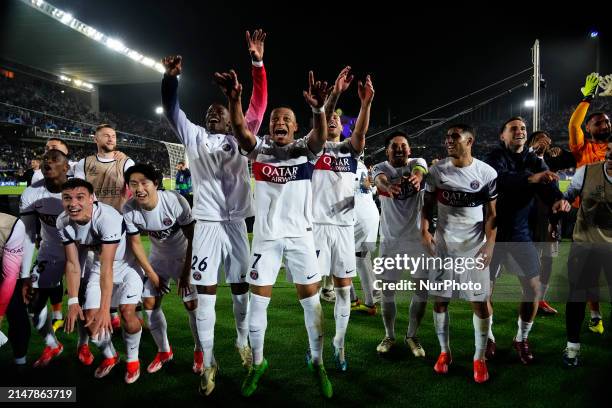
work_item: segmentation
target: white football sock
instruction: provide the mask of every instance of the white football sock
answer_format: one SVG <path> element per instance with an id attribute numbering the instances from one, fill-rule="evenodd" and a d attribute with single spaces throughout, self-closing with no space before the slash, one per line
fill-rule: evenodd
<path id="1" fill-rule="evenodd" d="M 53 311 L 52 314 L 52 319 L 58 320 L 62 320 L 63 317 L 61 309 L 60 311 Z"/>
<path id="2" fill-rule="evenodd" d="M 493 314 L 491 314 L 490 317 L 490 322 L 488 334 L 488 338 L 495 342 L 495 338 L 492 330 L 493 322 Z"/>
<path id="3" fill-rule="evenodd" d="M 124 328 L 123 331 L 123 338 L 126 345 L 126 361 L 129 362 L 138 361 L 140 340 L 142 332 L 142 328 L 137 332 L 132 334 L 128 333 Z"/>
<path id="4" fill-rule="evenodd" d="M 386 337 L 390 337 L 391 339 L 395 339 L 395 324 L 396 312 L 395 293 L 394 291 L 384 290 L 382 296 L 382 310 L 381 312 L 385 329 L 385 333 Z"/>
<path id="5" fill-rule="evenodd" d="M 533 322 L 525 322 L 519 317 L 517 322 L 518 328 L 516 338 L 517 341 L 523 341 L 527 340 L 528 336 L 533 324 Z"/>
<path id="6" fill-rule="evenodd" d="M 263 360 L 263 354 L 265 334 L 267 326 L 267 309 L 270 302 L 270 298 L 253 294 L 251 294 L 250 304 L 248 311 L 249 333 L 249 338 L 252 349 L 253 359 L 253 363 L 257 365 L 261 364 Z"/>
<path id="7" fill-rule="evenodd" d="M 92 343 L 96 345 L 100 349 L 102 353 L 105 358 L 111 358 L 115 357 L 116 353 L 114 346 L 112 342 L 112 338 L 110 333 L 103 336 L 98 335 L 97 337 L 92 337 L 91 339 Z"/>
<path id="8" fill-rule="evenodd" d="M 197 322 L 196 313 L 197 315 L 197 309 L 195 310 L 187 310 L 189 318 L 189 323 L 190 327 L 194 340 L 195 347 L 195 351 L 202 351 L 196 322 Z"/>
<path id="9" fill-rule="evenodd" d="M 415 337 L 419 328 L 425 312 L 427 305 L 427 292 L 419 291 L 415 292 L 411 300 L 409 308 L 409 325 L 407 331 L 407 337 Z"/>
<path id="10" fill-rule="evenodd" d="M 374 282 L 376 279 L 375 275 L 373 271 L 371 256 L 369 252 L 363 257 L 355 256 L 356 262 L 356 267 L 358 275 L 359 276 L 364 296 L 365 305 L 372 306 L 374 305 L 373 292 L 374 294 Z"/>
<path id="11" fill-rule="evenodd" d="M 475 341 L 475 349 L 474 360 L 481 360 L 485 358 L 486 347 L 488 338 L 488 333 L 489 331 L 491 318 L 481 319 L 475 314 L 473 314 L 473 321 Z"/>
<path id="12" fill-rule="evenodd" d="M 46 346 L 54 348 L 58 347 L 58 342 L 52 327 L 51 317 L 49 316 L 46 305 L 40 312 L 39 314 L 32 317 L 32 321 L 34 326 L 44 340 Z"/>
<path id="13" fill-rule="evenodd" d="M 243 347 L 248 345 L 248 337 L 249 327 L 247 317 L 249 298 L 248 292 L 243 294 L 238 295 L 232 294 L 233 306 L 233 311 L 235 320 L 237 336 L 236 343 L 237 347 Z"/>
<path id="14" fill-rule="evenodd" d="M 591 319 L 595 318 L 599 318 L 600 320 L 602 317 L 600 311 L 594 311 L 592 310 L 590 311 Z"/>
<path id="15" fill-rule="evenodd" d="M 167 322 L 163 310 L 159 307 L 152 310 L 145 309 L 145 313 L 146 313 L 150 331 L 159 352 L 170 352 L 170 347 L 167 334 Z"/>
<path id="16" fill-rule="evenodd" d="M 350 285 L 345 287 L 335 287 L 336 299 L 334 310 L 334 314 L 336 330 L 334 339 L 332 340 L 336 348 L 344 348 L 344 342 L 348 325 L 351 310 L 350 291 Z"/>
<path id="17" fill-rule="evenodd" d="M 322 348 L 323 338 L 322 315 L 322 310 L 318 294 L 307 298 L 301 299 L 300 302 L 304 310 L 304 320 L 308 335 L 310 349 L 313 363 L 316 364 L 322 364 Z"/>
<path id="18" fill-rule="evenodd" d="M 450 352 L 449 339 L 449 316 L 448 311 L 440 313 L 434 311 L 433 313 L 435 330 L 441 347 L 441 352 Z"/>
<path id="19" fill-rule="evenodd" d="M 204 367 L 208 368 L 212 366 L 214 361 L 213 353 L 214 341 L 214 331 L 216 319 L 215 307 L 216 299 L 216 295 L 197 294 L 198 302 L 196 317 L 196 323 L 204 360 Z"/>
<path id="20" fill-rule="evenodd" d="M 78 341 L 78 346 L 81 346 L 89 343 L 89 335 L 87 330 L 84 326 L 85 322 L 80 320 L 81 319 L 77 319 Z"/>
<path id="21" fill-rule="evenodd" d="M 567 346 L 565 347 L 577 350 L 580 350 L 580 347 L 581 343 L 577 343 L 567 342 Z"/>

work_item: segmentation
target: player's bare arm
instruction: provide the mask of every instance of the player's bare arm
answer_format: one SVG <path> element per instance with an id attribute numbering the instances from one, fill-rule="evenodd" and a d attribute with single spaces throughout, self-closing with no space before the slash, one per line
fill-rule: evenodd
<path id="1" fill-rule="evenodd" d="M 311 135 L 308 140 L 308 148 L 315 154 L 319 153 L 322 150 L 327 139 L 327 120 L 325 114 L 324 107 L 329 91 L 327 86 L 327 82 L 316 81 L 314 75 L 313 71 L 309 71 L 308 90 L 303 92 L 304 98 L 313 111 L 313 129 Z"/>

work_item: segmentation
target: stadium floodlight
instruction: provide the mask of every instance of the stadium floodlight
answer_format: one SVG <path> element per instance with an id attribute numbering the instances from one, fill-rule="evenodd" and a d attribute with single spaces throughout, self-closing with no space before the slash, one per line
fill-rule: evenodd
<path id="1" fill-rule="evenodd" d="M 80 87 L 83 83 L 81 80 L 77 79 L 75 79 L 74 82 L 75 85 Z"/>
<path id="2" fill-rule="evenodd" d="M 67 82 L 71 82 L 71 78 L 67 77 L 63 75 L 60 75 L 60 80 Z"/>
<path id="3" fill-rule="evenodd" d="M 165 69 L 162 64 L 158 63 L 155 63 L 154 67 L 157 71 L 161 73 L 165 73 Z"/>
<path id="4" fill-rule="evenodd" d="M 106 37 L 106 46 L 114 50 L 122 53 L 126 51 L 127 49 L 121 41 L 111 38 Z"/>
<path id="5" fill-rule="evenodd" d="M 162 106 L 157 106 L 155 109 L 155 113 L 159 115 L 163 114 L 164 111 Z"/>
<path id="6" fill-rule="evenodd" d="M 73 16 L 69 13 L 65 13 L 61 18 L 61 20 L 60 20 L 63 24 L 68 25 L 73 21 Z"/>
<path id="7" fill-rule="evenodd" d="M 153 67 L 155 63 L 156 62 L 152 59 L 148 57 L 146 57 L 141 61 L 143 65 L 150 67 Z"/>
<path id="8" fill-rule="evenodd" d="M 38 7 L 42 7 L 44 5 L 44 1 L 42 0 L 32 0 L 33 3 Z"/>
<path id="9" fill-rule="evenodd" d="M 144 58 L 143 55 L 142 55 L 135 51 L 132 50 L 128 52 L 128 56 L 135 61 L 139 62 Z"/>
<path id="10" fill-rule="evenodd" d="M 598 31 L 594 30 L 590 32 L 590 38 L 597 38 L 599 34 Z"/>
<path id="11" fill-rule="evenodd" d="M 532 99 L 528 100 L 525 100 L 524 103 L 524 107 L 534 107 L 535 105 L 535 101 Z"/>

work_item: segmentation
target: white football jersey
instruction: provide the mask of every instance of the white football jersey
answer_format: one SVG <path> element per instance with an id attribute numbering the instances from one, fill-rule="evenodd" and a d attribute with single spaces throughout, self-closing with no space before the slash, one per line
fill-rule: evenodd
<path id="1" fill-rule="evenodd" d="M 29 235 L 34 236 L 36 227 L 35 223 L 30 222 L 30 217 L 37 218 L 40 222 L 40 229 L 41 243 L 38 253 L 44 255 L 51 255 L 60 259 L 64 259 L 64 254 L 61 237 L 56 226 L 57 218 L 63 211 L 61 192 L 57 193 L 51 193 L 46 187 L 44 179 L 33 184 L 25 189 L 20 198 L 20 215 L 25 221 L 27 231 Z M 32 254 L 24 254 L 24 261 L 22 265 L 22 273 L 29 272 Z"/>
<path id="2" fill-rule="evenodd" d="M 92 270 L 99 271 L 100 267 L 100 253 L 102 244 L 119 244 L 116 251 L 113 266 L 113 278 L 114 282 L 120 282 L 127 268 L 126 257 L 126 228 L 122 215 L 111 206 L 96 201 L 93 205 L 93 212 L 91 220 L 86 224 L 82 225 L 70 220 L 69 216 L 65 211 L 58 217 L 57 226 L 64 245 L 75 243 L 78 249 L 81 262 L 81 270 L 83 270 L 85 259 L 88 251 L 93 251 L 94 257 Z"/>
<path id="3" fill-rule="evenodd" d="M 242 220 L 253 215 L 252 198 L 248 168 L 248 160 L 240 154 L 238 144 L 234 136 L 222 134 L 209 134 L 205 128 L 197 125 L 188 120 L 184 112 L 179 109 L 173 119 L 176 124 L 175 131 L 179 139 L 184 146 L 189 160 L 194 200 L 193 214 L 196 219 L 206 221 L 237 221 Z"/>
<path id="4" fill-rule="evenodd" d="M 484 217 L 483 206 L 486 202 L 496 199 L 497 195 L 496 183 L 497 173 L 491 166 L 475 158 L 468 167 L 456 167 L 452 162 L 452 158 L 445 158 L 432 166 L 426 179 L 426 191 L 434 193 L 438 204 L 438 221 L 435 235 L 445 243 L 477 244 L 485 239 L 483 221 Z"/>
<path id="5" fill-rule="evenodd" d="M 356 174 L 354 191 L 355 197 L 355 221 L 357 222 L 361 219 L 375 218 L 379 217 L 378 209 L 373 197 L 373 190 L 374 186 L 366 186 L 365 182 L 369 174 L 368 169 L 362 161 L 358 161 Z"/>
<path id="6" fill-rule="evenodd" d="M 317 157 L 312 153 L 307 145 L 308 136 L 284 146 L 277 145 L 269 135 L 262 138 L 258 137 L 256 145 L 248 155 L 253 162 L 252 169 L 255 180 L 255 213 L 254 234 L 260 240 L 272 240 L 289 237 L 302 237 L 312 230 L 312 199 L 311 180 L 314 167 Z"/>
<path id="7" fill-rule="evenodd" d="M 316 162 L 312 178 L 313 204 L 313 222 L 321 224 L 344 225 L 354 225 L 354 210 L 355 203 L 354 186 L 358 160 L 360 153 L 355 151 L 349 139 L 339 142 L 326 142 L 324 149 Z"/>
<path id="8" fill-rule="evenodd" d="M 128 235 L 145 233 L 149 236 L 151 243 L 150 259 L 168 259 L 185 254 L 187 247 L 187 239 L 183 233 L 181 227 L 194 223 L 189 204 L 186 199 L 174 191 L 158 191 L 158 202 L 156 207 L 149 211 L 142 209 L 134 198 L 128 201 L 123 208 L 123 215 L 126 225 Z"/>
<path id="9" fill-rule="evenodd" d="M 387 161 L 375 165 L 373 169 L 373 179 L 384 173 L 391 184 L 401 183 L 401 193 L 394 197 L 379 191 L 379 196 L 381 204 L 380 233 L 381 241 L 417 241 L 421 242 L 420 229 L 420 222 L 424 193 L 423 189 L 417 192 L 409 181 L 401 178 L 410 176 L 415 167 L 421 167 L 426 173 L 427 169 L 427 164 L 425 160 L 421 158 L 409 158 L 406 166 L 395 168 Z"/>

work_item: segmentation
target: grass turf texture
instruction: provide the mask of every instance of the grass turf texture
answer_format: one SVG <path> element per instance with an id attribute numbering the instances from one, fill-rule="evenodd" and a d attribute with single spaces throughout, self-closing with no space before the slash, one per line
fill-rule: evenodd
<path id="1" fill-rule="evenodd" d="M 516 332 L 517 303 L 495 303 L 494 330 L 498 345 L 498 356 L 489 366 L 491 380 L 479 386 L 472 380 L 472 361 L 474 346 L 471 308 L 465 301 L 454 301 L 450 307 L 450 338 L 454 361 L 447 376 L 437 376 L 432 369 L 440 349 L 433 328 L 431 303 L 427 309 L 419 334 L 428 356 L 423 360 L 414 358 L 401 340 L 407 325 L 409 296 L 399 296 L 396 328 L 397 346 L 391 357 L 380 358 L 374 350 L 384 334 L 380 313 L 373 317 L 352 313 L 346 343 L 349 371 L 341 374 L 334 369 L 330 344 L 334 331 L 333 304 L 322 302 L 325 318 L 324 358 L 334 389 L 334 398 L 324 404 L 331 406 L 359 406 L 404 405 L 428 407 L 468 406 L 475 407 L 505 407 L 519 405 L 526 407 L 583 406 L 602 395 L 612 359 L 612 337 L 607 330 L 602 337 L 591 333 L 583 326 L 581 367 L 569 370 L 562 367 L 561 353 L 565 345 L 564 304 L 552 303 L 561 313 L 553 317 L 537 317 L 530 339 L 537 360 L 532 367 L 522 366 L 511 347 L 511 341 Z M 135 384 L 125 385 L 123 378 L 125 371 L 125 346 L 118 332 L 113 339 L 123 361 L 105 378 L 97 381 L 92 373 L 101 360 L 100 352 L 91 344 L 96 359 L 92 367 L 83 367 L 76 358 L 76 334 L 68 335 L 62 331 L 57 334 L 65 348 L 63 354 L 44 369 L 33 369 L 32 365 L 43 349 L 42 338 L 33 330 L 28 355 L 28 367 L 17 373 L 13 365 L 10 344 L 0 349 L 0 386 L 76 386 L 78 405 L 113 407 L 173 403 L 180 407 L 207 404 L 213 406 L 266 406 L 288 403 L 295 407 L 323 404 L 315 379 L 305 366 L 304 353 L 307 347 L 307 336 L 303 321 L 303 313 L 293 286 L 286 281 L 281 270 L 268 312 L 265 354 L 271 368 L 261 381 L 257 392 L 249 399 L 240 397 L 240 387 L 245 375 L 234 347 L 235 332 L 230 292 L 226 284 L 219 287 L 216 309 L 215 355 L 220 365 L 216 388 L 212 396 L 205 400 L 196 393 L 200 378 L 191 372 L 193 344 L 187 316 L 173 284 L 172 293 L 164 298 L 163 306 L 168 324 L 168 333 L 175 360 L 156 374 L 147 374 L 146 368 L 155 355 L 156 349 L 149 330 L 143 330 L 140 352 L 141 377 Z M 563 244 L 560 256 L 556 260 L 551 286 L 565 287 L 564 261 L 569 247 Z M 497 290 L 517 290 L 516 277 L 507 274 L 498 281 Z M 607 329 L 611 329 L 609 303 L 601 304 Z M 2 329 L 6 334 L 7 326 L 4 322 Z"/>

